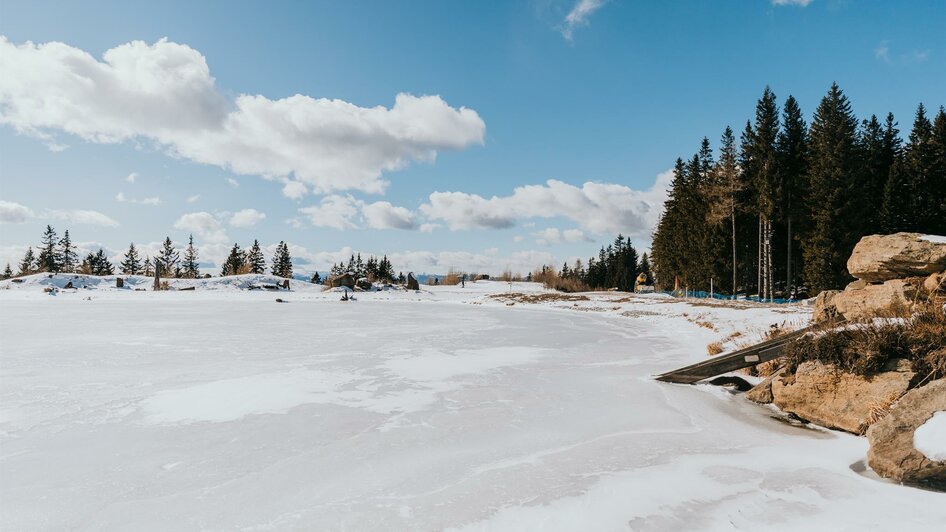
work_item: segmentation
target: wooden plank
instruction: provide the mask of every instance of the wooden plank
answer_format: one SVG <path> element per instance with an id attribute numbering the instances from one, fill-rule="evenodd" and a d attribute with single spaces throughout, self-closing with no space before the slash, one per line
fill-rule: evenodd
<path id="1" fill-rule="evenodd" d="M 787 343 L 817 329 L 821 329 L 822 325 L 818 324 L 801 329 L 780 337 L 762 342 L 730 353 L 718 355 L 704 361 L 656 376 L 657 380 L 676 383 L 691 384 L 726 373 L 749 367 L 779 358 Z"/>

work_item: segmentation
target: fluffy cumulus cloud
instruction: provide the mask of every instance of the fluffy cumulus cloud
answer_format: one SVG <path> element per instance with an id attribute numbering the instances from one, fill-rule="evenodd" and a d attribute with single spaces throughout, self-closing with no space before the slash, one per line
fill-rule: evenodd
<path id="1" fill-rule="evenodd" d="M 83 210 L 53 210 L 45 211 L 42 216 L 47 219 L 60 220 L 69 223 L 76 224 L 93 225 L 105 227 L 115 227 L 120 226 L 118 222 L 112 218 L 100 212 L 93 210 Z"/>
<path id="2" fill-rule="evenodd" d="M 573 39 L 574 31 L 578 26 L 586 25 L 591 14 L 598 10 L 605 4 L 606 0 L 578 0 L 566 16 L 561 30 L 564 37 L 570 41 Z"/>
<path id="3" fill-rule="evenodd" d="M 331 228 L 341 230 L 358 228 L 355 219 L 360 210 L 360 202 L 349 195 L 333 195 L 324 196 L 318 205 L 298 209 L 313 226 Z"/>
<path id="4" fill-rule="evenodd" d="M 254 226 L 258 223 L 266 218 L 266 214 L 251 208 L 244 209 L 232 214 L 230 217 L 229 224 L 234 227 L 241 228 L 245 228 Z"/>
<path id="5" fill-rule="evenodd" d="M 14 44 L 0 36 L 0 121 L 22 133 L 43 139 L 51 146 L 60 146 L 56 134 L 64 132 L 92 142 L 111 143 L 150 138 L 174 156 L 224 168 L 237 173 L 301 182 L 285 190 L 290 197 L 302 195 L 306 186 L 317 192 L 351 190 L 378 193 L 387 187 L 382 172 L 400 169 L 413 161 L 432 161 L 439 150 L 459 150 L 484 141 L 485 124 L 473 109 L 451 107 L 439 96 L 396 95 L 393 106 L 361 107 L 345 101 L 297 95 L 275 100 L 259 95 L 242 94 L 231 101 L 218 90 L 204 56 L 191 47 L 163 39 L 151 45 L 137 40 L 106 50 L 101 61 L 82 50 L 60 42 Z"/>
<path id="6" fill-rule="evenodd" d="M 37 214 L 30 208 L 18 203 L 0 200 L 0 224 L 12 224 L 25 223 L 34 219 L 46 221 L 56 220 L 74 224 L 91 225 L 106 227 L 116 227 L 120 225 L 116 220 L 98 211 L 79 209 L 70 210 L 50 209 L 44 210 Z"/>
<path id="7" fill-rule="evenodd" d="M 584 232 L 578 229 L 568 229 L 563 231 L 556 228 L 548 228 L 531 234 L 537 238 L 536 243 L 540 245 L 547 246 L 565 243 L 572 243 L 586 241 L 590 240 Z"/>
<path id="8" fill-rule="evenodd" d="M 384 201 L 379 201 L 374 203 L 364 205 L 362 208 L 362 213 L 369 228 L 378 229 L 400 229 L 411 230 L 416 228 L 414 213 L 403 207 L 395 206 L 388 202 Z"/>
<path id="9" fill-rule="evenodd" d="M 196 234 L 200 240 L 209 243 L 224 243 L 229 241 L 229 238 L 224 230 L 222 225 L 218 219 L 208 212 L 195 212 L 182 215 L 174 224 L 174 228 Z"/>
<path id="10" fill-rule="evenodd" d="M 34 216 L 32 209 L 18 203 L 0 200 L 0 223 L 5 224 L 16 224 L 25 223 Z"/>
<path id="11" fill-rule="evenodd" d="M 322 198 L 319 204 L 302 208 L 298 210 L 310 224 L 316 227 L 323 227 L 341 230 L 354 229 L 365 227 L 373 229 L 392 229 L 413 230 L 418 229 L 415 212 L 403 207 L 395 206 L 388 202 L 382 201 L 367 203 L 350 195 L 329 195 Z M 290 223 L 299 228 L 300 222 L 296 219 L 291 219 Z"/>
<path id="12" fill-rule="evenodd" d="M 529 185 L 516 188 L 510 196 L 494 196 L 488 199 L 478 195 L 459 192 L 437 192 L 430 194 L 428 202 L 420 206 L 420 210 L 428 219 L 442 221 L 452 230 L 490 228 L 497 229 L 513 227 L 519 219 L 564 217 L 575 222 L 581 230 L 596 234 L 622 233 L 633 236 L 650 235 L 662 210 L 673 172 L 668 171 L 658 175 L 653 185 L 648 190 L 635 190 L 623 185 L 587 182 L 580 187 L 554 180 L 542 185 Z"/>

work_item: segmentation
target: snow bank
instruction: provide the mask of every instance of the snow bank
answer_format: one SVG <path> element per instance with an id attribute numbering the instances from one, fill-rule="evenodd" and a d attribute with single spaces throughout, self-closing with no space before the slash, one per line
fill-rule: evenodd
<path id="1" fill-rule="evenodd" d="M 946 236 L 934 235 L 924 235 L 919 238 L 923 240 L 934 243 L 941 243 L 946 244 Z"/>
<path id="2" fill-rule="evenodd" d="M 929 420 L 915 430 L 913 439 L 914 447 L 932 461 L 946 461 L 946 411 L 938 411 Z"/>

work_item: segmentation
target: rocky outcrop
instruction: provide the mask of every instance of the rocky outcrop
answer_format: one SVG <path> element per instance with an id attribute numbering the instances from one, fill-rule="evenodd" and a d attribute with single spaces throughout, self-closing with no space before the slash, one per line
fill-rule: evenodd
<path id="1" fill-rule="evenodd" d="M 946 291 L 946 272 L 932 274 L 924 280 L 923 285 L 924 290 L 929 293 L 933 293 L 939 291 Z"/>
<path id="2" fill-rule="evenodd" d="M 408 274 L 407 281 L 407 290 L 419 290 L 419 283 L 412 272 Z"/>
<path id="3" fill-rule="evenodd" d="M 772 380 L 771 391 L 774 404 L 782 410 L 793 414 L 805 420 L 825 427 L 838 429 L 857 434 L 863 434 L 878 409 L 890 404 L 906 392 L 914 375 L 909 360 L 895 359 L 890 362 L 882 372 L 870 377 L 866 377 L 844 372 L 835 366 L 815 361 L 808 361 L 799 365 L 795 373 L 791 375 L 782 375 Z"/>
<path id="4" fill-rule="evenodd" d="M 855 247 L 847 263 L 849 273 L 859 279 L 873 283 L 913 276 L 924 276 L 946 270 L 946 243 L 936 242 L 921 238 L 923 235 L 916 233 L 897 233 L 888 235 L 871 235 L 862 238 Z"/>
<path id="5" fill-rule="evenodd" d="M 746 398 L 754 402 L 762 404 L 768 404 L 772 403 L 774 399 L 772 389 L 773 381 L 779 377 L 784 372 L 785 368 L 784 367 L 777 370 L 777 371 L 746 392 Z"/>
<path id="6" fill-rule="evenodd" d="M 354 289 L 355 285 L 355 278 L 350 274 L 347 273 L 335 276 L 328 279 L 328 283 L 332 288 L 339 287 L 346 287 L 350 289 Z"/>
<path id="7" fill-rule="evenodd" d="M 834 303 L 835 296 L 842 292 L 837 290 L 827 290 L 819 293 L 815 300 L 812 320 L 818 323 L 834 319 L 839 315 L 838 309 Z"/>
<path id="8" fill-rule="evenodd" d="M 912 303 L 916 294 L 916 284 L 910 279 L 893 279 L 880 284 L 866 284 L 861 288 L 847 289 L 834 295 L 830 300 L 837 312 L 849 320 L 860 319 L 868 319 L 882 315 L 895 306 L 909 307 Z"/>
<path id="9" fill-rule="evenodd" d="M 935 484 L 940 487 L 946 486 L 946 462 L 933 461 L 914 448 L 913 439 L 914 431 L 925 423 L 938 411 L 946 411 L 946 379 L 940 379 L 921 387 L 910 391 L 892 406 L 885 417 L 870 427 L 866 434 L 870 444 L 868 459 L 869 466 L 881 476 L 902 482 Z"/>

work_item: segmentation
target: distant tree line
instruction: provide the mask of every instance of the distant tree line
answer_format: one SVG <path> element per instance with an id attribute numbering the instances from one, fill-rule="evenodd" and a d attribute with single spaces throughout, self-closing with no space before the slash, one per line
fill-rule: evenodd
<path id="1" fill-rule="evenodd" d="M 389 259 L 385 255 L 380 259 L 370 255 L 367 260 L 363 260 L 361 254 L 359 253 L 352 255 L 347 264 L 341 262 L 332 266 L 330 273 L 332 277 L 345 274 L 350 274 L 356 279 L 365 278 L 373 282 L 404 282 L 404 277 L 402 273 L 395 276 L 393 266 Z"/>
<path id="2" fill-rule="evenodd" d="M 60 238 L 54 228 L 48 224 L 36 252 L 29 246 L 15 273 L 8 263 L 0 276 L 4 279 L 38 273 L 78 273 L 94 275 L 114 275 L 116 270 L 103 249 L 91 252 L 80 261 L 68 230 Z M 117 268 L 120 274 L 153 276 L 156 266 L 160 268 L 161 276 L 167 278 L 190 278 L 209 277 L 209 273 L 202 275 L 198 262 L 199 254 L 191 234 L 183 251 L 176 249 L 170 238 L 166 237 L 157 255 L 152 258 L 146 255 L 142 257 L 134 243 L 130 244 Z M 258 242 L 254 240 L 253 246 L 246 251 L 242 249 L 235 243 L 222 267 L 221 276 L 244 274 L 263 274 L 266 270 L 266 262 Z M 292 260 L 287 243 L 279 242 L 272 260 L 270 274 L 291 279 L 293 271 Z M 311 282 L 321 282 L 316 273 Z M 391 268 L 385 257 L 386 268 Z"/>
<path id="3" fill-rule="evenodd" d="M 946 234 L 946 113 L 941 107 L 931 122 L 922 103 L 918 106 L 907 142 L 903 142 L 892 113 L 882 121 L 875 116 L 859 122 L 842 90 L 834 83 L 815 111 L 809 127 L 795 98 L 788 96 L 780 112 L 774 93 L 767 87 L 757 103 L 754 120 L 747 121 L 737 146 L 733 130 L 728 126 L 722 134 L 717 160 L 706 137 L 692 159 L 676 161 L 671 189 L 653 238 L 652 255 L 656 277 L 667 288 L 676 280 L 692 289 L 708 290 L 712 279 L 718 291 L 759 293 L 764 299 L 786 294 L 802 284 L 810 294 L 841 287 L 851 279 L 845 264 L 856 243 L 863 235 L 904 231 Z"/>
<path id="4" fill-rule="evenodd" d="M 590 257 L 586 264 L 578 258 L 571 266 L 566 262 L 558 272 L 550 266 L 545 266 L 527 276 L 524 280 L 542 282 L 550 287 L 568 291 L 597 290 L 615 288 L 622 290 L 631 290 L 637 277 L 642 272 L 650 281 L 652 275 L 650 261 L 645 252 L 639 256 L 630 239 L 618 234 L 613 244 L 602 247 L 596 257 Z"/>

